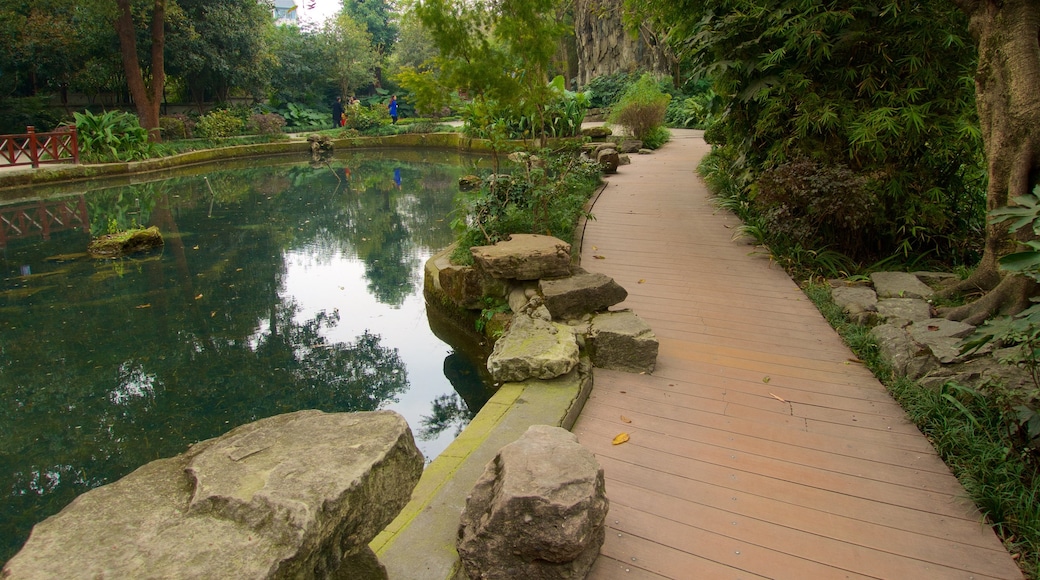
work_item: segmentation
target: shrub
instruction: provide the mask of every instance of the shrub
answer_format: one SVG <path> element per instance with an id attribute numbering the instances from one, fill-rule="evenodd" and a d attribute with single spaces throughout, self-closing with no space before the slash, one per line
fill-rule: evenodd
<path id="1" fill-rule="evenodd" d="M 764 172 L 753 189 L 753 206 L 760 214 L 767 230 L 773 234 L 788 238 L 794 244 L 809 248 L 833 247 L 837 251 L 853 256 L 866 254 L 870 249 L 863 246 L 867 231 L 876 225 L 878 203 L 876 196 L 867 186 L 866 178 L 843 166 L 826 166 L 804 159 L 784 164 Z"/>
<path id="2" fill-rule="evenodd" d="M 287 128 L 299 128 L 328 127 L 331 121 L 331 110 L 327 113 L 306 107 L 296 103 L 290 102 L 274 111 L 285 119 Z"/>
<path id="3" fill-rule="evenodd" d="M 650 149 L 657 149 L 664 145 L 671 137 L 671 133 L 664 126 L 660 126 L 653 127 L 642 139 L 643 147 Z"/>
<path id="4" fill-rule="evenodd" d="M 59 111 L 49 106 L 47 97 L 37 96 L 33 97 L 13 98 L 0 99 L 0 134 L 21 134 L 25 132 L 27 126 L 33 126 L 37 132 L 46 132 L 51 131 L 61 123 L 61 116 Z"/>
<path id="5" fill-rule="evenodd" d="M 642 76 L 637 82 L 630 86 L 619 102 L 615 105 L 608 119 L 609 124 L 619 125 L 636 138 L 642 140 L 655 128 L 663 125 L 667 108 L 671 97 L 661 91 L 658 83 L 653 76 L 648 73 Z"/>
<path id="6" fill-rule="evenodd" d="M 390 122 L 390 119 L 387 107 L 378 103 L 375 103 L 368 107 L 358 104 L 344 107 L 344 114 L 346 118 L 345 128 L 354 130 L 363 133 Z"/>
<path id="7" fill-rule="evenodd" d="M 266 114 L 254 114 L 250 116 L 246 126 L 246 131 L 251 134 L 269 135 L 274 134 L 280 134 L 286 123 L 285 119 L 279 115 L 274 113 Z"/>
<path id="8" fill-rule="evenodd" d="M 240 134 L 244 125 L 243 121 L 236 115 L 230 111 L 222 110 L 214 110 L 200 118 L 196 126 L 196 130 L 201 137 L 211 139 L 228 137 Z"/>
<path id="9" fill-rule="evenodd" d="M 160 117 L 160 128 L 164 139 L 169 140 L 183 139 L 192 138 L 196 124 L 196 121 L 184 114 L 174 114 Z"/>
<path id="10" fill-rule="evenodd" d="M 148 157 L 153 152 L 153 145 L 149 142 L 147 130 L 140 126 L 137 116 L 130 113 L 119 111 L 109 111 L 99 115 L 86 111 L 73 113 L 81 154 L 85 160 L 94 162 L 117 161 L 126 161 Z"/>
<path id="11" fill-rule="evenodd" d="M 590 97 L 590 107 L 597 108 L 609 108 L 619 101 L 633 83 L 639 79 L 639 73 L 618 72 L 610 75 L 603 75 L 593 78 L 585 88 Z"/>

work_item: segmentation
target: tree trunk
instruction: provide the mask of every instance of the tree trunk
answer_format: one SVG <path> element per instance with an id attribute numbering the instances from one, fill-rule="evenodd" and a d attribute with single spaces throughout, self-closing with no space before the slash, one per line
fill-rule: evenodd
<path id="1" fill-rule="evenodd" d="M 154 0 L 151 25 L 151 85 L 146 84 L 137 53 L 136 34 L 129 0 L 116 0 L 119 12 L 116 22 L 116 28 L 120 43 L 120 49 L 129 91 L 135 103 L 142 127 L 149 131 L 149 139 L 155 143 L 161 140 L 159 129 L 159 113 L 165 80 L 164 65 L 164 32 L 166 0 Z"/>
<path id="2" fill-rule="evenodd" d="M 1035 0 L 953 0 L 970 18 L 969 28 L 978 45 L 979 61 L 976 77 L 976 92 L 978 112 L 987 157 L 989 180 L 987 192 L 987 210 L 1005 207 L 1016 197 L 1028 194 L 1036 183 L 1037 172 L 1040 168 L 1040 43 L 1040 4 Z M 987 223 L 983 259 L 970 277 L 946 293 L 976 290 L 988 291 L 996 294 L 944 313 L 950 318 L 976 324 L 1001 311 L 1013 313 L 1028 305 L 1028 295 L 1036 290 L 1036 285 L 1000 271 L 998 258 L 1018 249 L 1018 242 L 1008 231 L 1008 223 Z"/>

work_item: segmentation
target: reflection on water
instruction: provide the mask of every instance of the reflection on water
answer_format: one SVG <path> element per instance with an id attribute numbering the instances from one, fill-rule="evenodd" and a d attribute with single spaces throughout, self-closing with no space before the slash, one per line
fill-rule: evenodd
<path id="1" fill-rule="evenodd" d="M 18 551 L 33 524 L 60 510 L 80 492 L 114 480 L 150 460 L 183 452 L 190 443 L 219 435 L 236 425 L 308 407 L 331 411 L 394 409 L 406 416 L 427 459 L 437 456 L 488 397 L 477 360 L 454 353 L 430 331 L 422 298 L 422 266 L 429 255 L 451 242 L 450 217 L 458 175 L 472 171 L 473 160 L 432 152 L 367 153 L 342 156 L 319 168 L 278 159 L 254 160 L 242 168 L 68 195 L 0 204 L 0 392 L 0 563 Z M 82 253 L 90 236 L 136 225 L 158 227 L 167 241 L 162 251 L 125 260 L 92 261 Z"/>

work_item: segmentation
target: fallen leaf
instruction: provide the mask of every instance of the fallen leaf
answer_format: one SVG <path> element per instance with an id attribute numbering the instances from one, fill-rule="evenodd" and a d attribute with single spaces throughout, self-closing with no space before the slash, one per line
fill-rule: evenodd
<path id="1" fill-rule="evenodd" d="M 217 311 L 212 311 L 210 315 L 212 319 L 216 315 Z"/>
<path id="2" fill-rule="evenodd" d="M 628 391 L 620 390 L 622 391 L 618 391 L 622 394 L 626 394 L 627 392 Z"/>
<path id="3" fill-rule="evenodd" d="M 632 420 L 623 415 L 621 415 L 620 418 L 621 421 L 625 423 L 630 423 L 633 421 Z"/>
<path id="4" fill-rule="evenodd" d="M 601 259 L 599 260 L 605 259 L 605 257 L 601 255 L 594 255 L 593 257 L 596 259 Z"/>
<path id="5" fill-rule="evenodd" d="M 150 303 L 145 303 L 147 304 L 142 304 L 135 307 L 138 309 L 150 308 L 151 307 Z"/>
<path id="6" fill-rule="evenodd" d="M 203 294 L 199 294 L 195 296 L 195 300 L 200 300 L 203 296 Z"/>
<path id="7" fill-rule="evenodd" d="M 775 394 L 771 393 L 769 393 L 772 397 L 781 402 L 785 403 L 788 402 L 784 399 L 780 397 Z"/>
<path id="8" fill-rule="evenodd" d="M 932 331 L 938 331 L 939 329 L 939 327 L 934 325 L 928 325 L 927 328 L 927 330 Z"/>
<path id="9" fill-rule="evenodd" d="M 622 432 L 615 437 L 612 441 L 612 445 L 619 445 L 626 442 L 630 439 L 627 433 Z"/>
<path id="10" fill-rule="evenodd" d="M 598 250 L 598 247 L 596 246 L 592 246 L 592 250 L 594 251 Z"/>
<path id="11" fill-rule="evenodd" d="M 769 383 L 771 379 L 769 376 L 765 376 L 762 380 L 763 383 Z"/>
<path id="12" fill-rule="evenodd" d="M 197 245 L 196 244 L 193 248 L 193 250 L 199 250 L 199 246 Z"/>
<path id="13" fill-rule="evenodd" d="M 646 280 L 645 279 L 641 279 L 636 283 L 641 284 L 642 284 L 646 282 Z"/>

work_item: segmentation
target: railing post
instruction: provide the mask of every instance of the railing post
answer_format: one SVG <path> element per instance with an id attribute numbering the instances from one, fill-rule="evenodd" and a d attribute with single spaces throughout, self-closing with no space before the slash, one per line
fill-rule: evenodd
<path id="1" fill-rule="evenodd" d="M 33 168 L 39 168 L 39 154 L 37 141 L 34 126 L 28 126 L 26 127 L 30 149 L 30 160 Z"/>
<path id="2" fill-rule="evenodd" d="M 71 144 L 73 159 L 74 164 L 79 164 L 78 135 L 76 127 L 72 124 L 69 128 L 71 135 Z"/>

